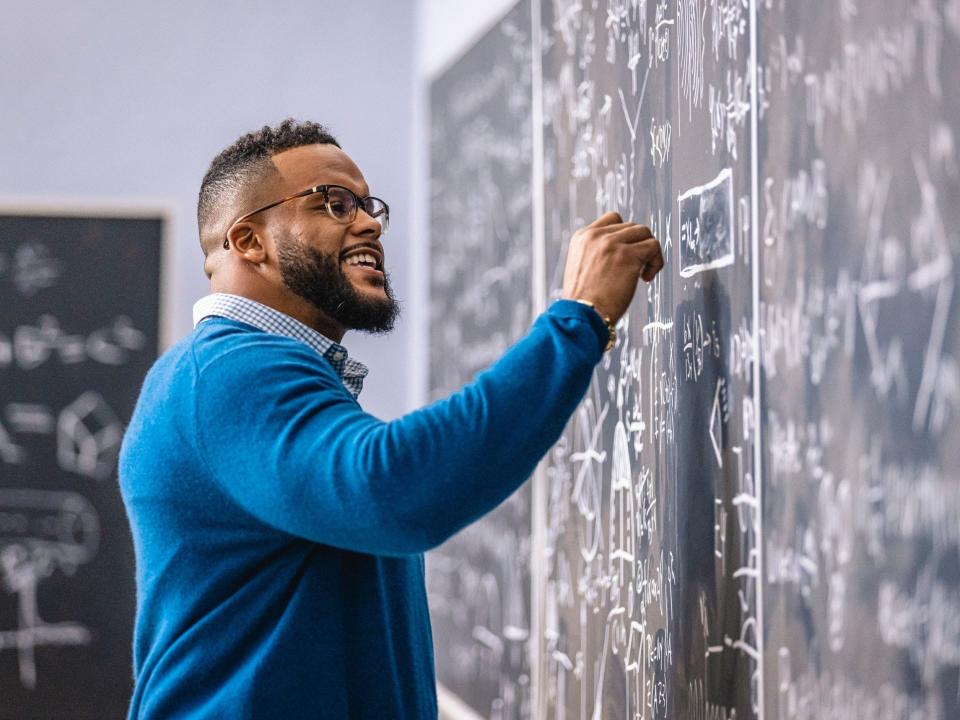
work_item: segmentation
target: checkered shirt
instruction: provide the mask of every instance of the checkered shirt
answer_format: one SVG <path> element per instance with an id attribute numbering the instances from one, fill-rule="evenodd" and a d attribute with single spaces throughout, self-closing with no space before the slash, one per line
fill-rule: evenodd
<path id="1" fill-rule="evenodd" d="M 204 297 L 195 303 L 193 310 L 194 327 L 208 317 L 223 317 L 251 325 L 265 332 L 284 336 L 304 343 L 328 360 L 349 392 L 356 398 L 361 391 L 364 378 L 368 373 L 368 368 L 361 363 L 350 358 L 345 348 L 304 324 L 284 313 L 245 297 L 223 293 L 216 293 Z"/>

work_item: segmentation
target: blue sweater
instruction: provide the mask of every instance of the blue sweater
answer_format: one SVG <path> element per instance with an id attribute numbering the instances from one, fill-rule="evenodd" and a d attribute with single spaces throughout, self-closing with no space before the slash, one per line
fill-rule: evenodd
<path id="1" fill-rule="evenodd" d="M 520 486 L 556 439 L 585 391 L 608 334 L 597 313 L 573 301 L 557 301 L 499 361 L 456 394 L 388 423 L 363 412 L 326 360 L 303 343 L 222 318 L 208 319 L 158 360 L 146 378 L 120 453 L 120 485 L 132 529 L 137 561 L 137 617 L 134 641 L 135 686 L 130 718 L 423 718 L 437 715 L 431 631 L 425 592 L 423 554 L 495 507 Z"/>

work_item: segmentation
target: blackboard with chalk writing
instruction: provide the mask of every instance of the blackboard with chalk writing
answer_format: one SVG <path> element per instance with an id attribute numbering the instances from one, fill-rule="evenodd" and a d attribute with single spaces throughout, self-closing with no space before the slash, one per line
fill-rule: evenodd
<path id="1" fill-rule="evenodd" d="M 456 71 L 441 76 L 431 87 L 430 276 L 430 392 L 436 398 L 454 391 L 497 358 L 530 327 L 531 311 L 532 215 L 531 136 L 531 36 L 529 3 L 520 3 L 456 65 Z M 437 681 L 485 716 L 519 717 L 530 713 L 530 489 L 525 485 L 492 513 L 427 555 L 427 589 L 436 644 Z"/>
<path id="2" fill-rule="evenodd" d="M 0 516 L 0 718 L 99 718 L 124 716 L 132 689 L 132 635 L 135 604 L 133 544 L 116 482 L 116 459 L 123 431 L 131 413 L 144 375 L 158 353 L 160 267 L 163 220 L 157 217 L 119 217 L 48 214 L 5 209 L 0 216 Z"/>
<path id="3" fill-rule="evenodd" d="M 960 256 L 960 96 L 960 2 L 813 3 L 763 10 L 758 55 L 763 71 L 758 173 L 760 266 L 758 315 L 764 406 L 764 544 L 765 712 L 770 718 L 960 718 L 960 300 L 956 286 Z"/>
<path id="4" fill-rule="evenodd" d="M 960 238 L 960 1 L 790 3 L 762 0 L 696 0 L 621 2 L 532 0 L 510 14 L 530 12 L 530 148 L 532 249 L 530 309 L 543 307 L 560 293 L 567 244 L 574 231 L 610 209 L 650 227 L 662 243 L 666 266 L 652 284 L 642 284 L 580 407 L 526 489 L 530 510 L 513 516 L 515 537 L 529 537 L 530 641 L 528 651 L 530 703 L 520 707 L 467 702 L 482 717 L 814 720 L 818 718 L 960 718 L 960 299 L 957 287 Z M 453 114 L 507 56 L 490 50 L 501 23 L 434 83 L 450 92 L 433 97 L 431 121 L 452 138 L 477 118 Z M 474 150 L 464 139 L 433 146 L 432 237 L 450 200 L 469 191 L 469 178 L 442 174 Z M 486 243 L 459 244 L 460 264 L 477 276 L 503 271 L 503 253 L 517 252 L 517 239 L 488 228 Z M 438 660 L 452 646 L 463 656 L 481 652 L 486 636 L 470 624 L 437 632 Z M 441 314 L 471 293 L 469 286 L 432 282 L 431 307 Z M 481 339 L 484 326 L 450 314 L 446 337 Z M 437 377 L 455 367 L 456 347 L 431 343 Z M 483 106 L 485 116 L 509 112 L 506 89 Z M 467 567 L 470 556 L 453 548 L 443 556 L 448 567 Z M 516 155 L 487 143 L 485 158 Z M 461 373 L 441 390 L 470 379 Z"/>
<path id="5" fill-rule="evenodd" d="M 575 230 L 610 209 L 651 228 L 661 243 L 666 265 L 653 283 L 641 286 L 619 329 L 619 340 L 598 368 L 588 394 L 547 461 L 547 525 L 541 705 L 549 714 L 566 711 L 580 717 L 696 718 L 703 707 L 722 706 L 747 717 L 758 671 L 758 501 L 754 469 L 757 417 L 750 361 L 733 362 L 733 348 L 752 322 L 750 217 L 751 163 L 748 97 L 742 90 L 748 76 L 749 38 L 742 24 L 733 22 L 717 48 L 702 26 L 705 5 L 634 4 L 574 12 L 549 2 L 542 5 L 544 175 L 547 293 L 559 294 L 567 242 Z M 731 114 L 720 125 L 730 138 L 719 139 L 715 106 L 721 98 Z"/>

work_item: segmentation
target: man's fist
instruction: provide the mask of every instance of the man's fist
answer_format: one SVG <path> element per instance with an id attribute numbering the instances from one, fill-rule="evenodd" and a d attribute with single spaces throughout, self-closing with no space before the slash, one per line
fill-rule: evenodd
<path id="1" fill-rule="evenodd" d="M 589 300 L 602 315 L 606 315 L 615 323 L 626 311 L 634 295 L 639 277 L 649 283 L 664 266 L 660 245 L 647 226 L 623 221 L 619 213 L 609 212 L 575 233 L 571 239 L 565 267 L 562 298 Z"/>

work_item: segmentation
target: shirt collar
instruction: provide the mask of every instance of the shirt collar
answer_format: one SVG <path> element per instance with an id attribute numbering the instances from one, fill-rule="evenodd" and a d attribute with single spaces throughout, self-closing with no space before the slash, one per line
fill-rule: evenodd
<path id="1" fill-rule="evenodd" d="M 285 313 L 248 298 L 226 293 L 213 293 L 202 298 L 194 304 L 193 311 L 194 327 L 208 317 L 221 317 L 249 324 L 265 332 L 280 335 L 302 342 L 313 349 L 330 363 L 352 395 L 357 397 L 362 388 L 363 381 L 369 370 L 363 364 L 349 357 L 344 347 Z"/>

